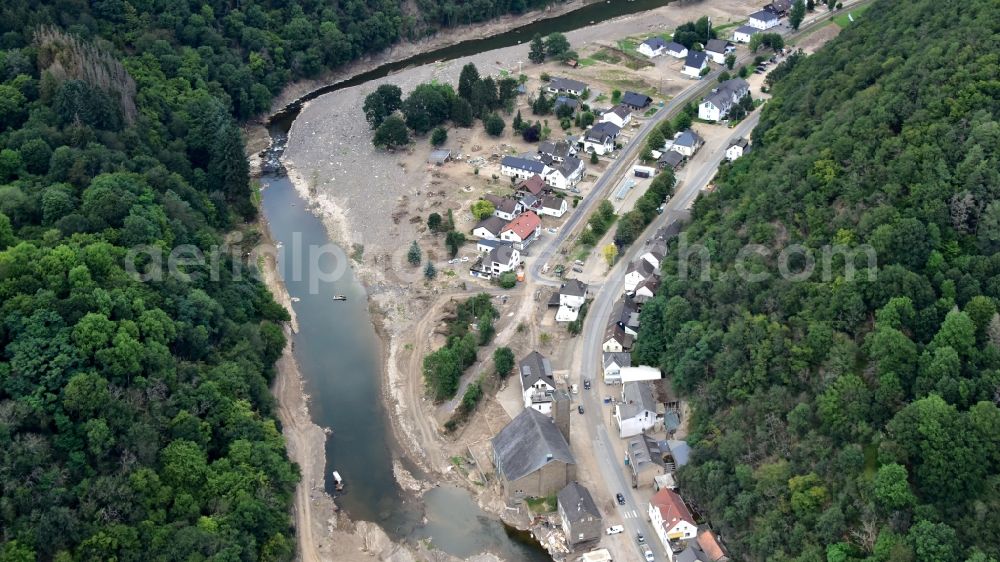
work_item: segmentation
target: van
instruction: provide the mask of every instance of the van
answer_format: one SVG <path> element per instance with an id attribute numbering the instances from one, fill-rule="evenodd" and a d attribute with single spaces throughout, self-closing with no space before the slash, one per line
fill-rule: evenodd
<path id="1" fill-rule="evenodd" d="M 571 387 L 571 390 L 572 394 L 578 394 L 578 386 L 577 384 L 573 384 Z"/>
<path id="2" fill-rule="evenodd" d="M 620 525 L 615 525 L 607 528 L 606 533 L 608 535 L 613 535 L 622 533 L 624 530 L 624 526 Z"/>

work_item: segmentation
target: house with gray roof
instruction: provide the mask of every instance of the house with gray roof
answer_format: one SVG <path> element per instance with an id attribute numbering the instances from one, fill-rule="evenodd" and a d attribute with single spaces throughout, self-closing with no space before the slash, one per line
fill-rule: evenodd
<path id="1" fill-rule="evenodd" d="M 576 463 L 567 440 L 553 419 L 531 408 L 526 408 L 502 429 L 492 440 L 494 463 L 508 504 L 512 505 L 530 497 L 544 497 L 555 494 L 576 479 Z"/>
<path id="2" fill-rule="evenodd" d="M 647 39 L 638 45 L 636 50 L 640 53 L 650 58 L 658 56 L 662 54 L 667 46 L 667 41 L 661 37 L 655 36 Z"/>
<path id="3" fill-rule="evenodd" d="M 686 56 L 684 66 L 682 70 L 683 74 L 696 78 L 700 78 L 702 69 L 707 68 L 707 56 L 705 52 L 689 50 Z"/>
<path id="4" fill-rule="evenodd" d="M 632 485 L 637 488 L 649 486 L 653 486 L 656 477 L 669 473 L 665 456 L 669 454 L 667 443 L 644 434 L 639 434 L 628 439 L 625 445 L 628 467 L 632 477 Z"/>
<path id="5" fill-rule="evenodd" d="M 622 385 L 622 401 L 615 405 L 614 418 L 619 429 L 619 435 L 623 438 L 634 436 L 652 430 L 662 423 L 663 416 L 662 409 L 654 397 L 650 383 L 642 381 L 643 382 L 628 382 Z"/>
<path id="6" fill-rule="evenodd" d="M 493 215 L 479 222 L 473 229 L 473 235 L 481 239 L 493 240 L 499 238 L 503 228 L 508 224 L 508 221 Z"/>
<path id="7" fill-rule="evenodd" d="M 705 51 L 712 61 L 718 64 L 724 64 L 727 55 L 735 51 L 735 46 L 728 41 L 720 39 L 710 39 L 705 45 Z"/>
<path id="8" fill-rule="evenodd" d="M 621 132 L 621 128 L 613 123 L 607 122 L 602 122 L 592 126 L 591 128 L 587 130 L 583 138 L 583 142 L 584 150 L 593 152 L 599 155 L 603 155 L 614 150 L 615 140 Z"/>
<path id="9" fill-rule="evenodd" d="M 734 30 L 732 37 L 732 40 L 739 43 L 749 43 L 753 35 L 761 32 L 761 29 L 750 25 L 742 25 Z"/>
<path id="10" fill-rule="evenodd" d="M 668 168 L 672 170 L 678 169 L 685 160 L 685 156 L 679 152 L 672 150 L 668 150 L 663 152 L 657 161 L 657 165 L 660 169 L 664 169 Z"/>
<path id="11" fill-rule="evenodd" d="M 765 8 L 765 9 L 750 14 L 747 24 L 761 30 L 766 30 L 776 26 L 779 24 L 779 15 L 773 11 Z"/>
<path id="12" fill-rule="evenodd" d="M 592 542 L 599 541 L 602 535 L 602 521 L 601 514 L 595 501 L 587 488 L 573 480 L 557 493 L 557 506 L 568 545 L 574 549 L 583 544 Z"/>
<path id="13" fill-rule="evenodd" d="M 691 129 L 686 129 L 676 135 L 670 149 L 679 152 L 685 156 L 690 157 L 704 144 L 704 140 L 695 132 Z"/>
<path id="14" fill-rule="evenodd" d="M 646 260 L 642 259 L 635 259 L 629 266 L 625 278 L 624 286 L 625 294 L 632 294 L 638 285 L 653 275 L 658 275 L 659 271 Z"/>
<path id="15" fill-rule="evenodd" d="M 669 42 L 665 48 L 665 54 L 674 58 L 681 59 L 686 57 L 688 53 L 688 49 L 682 44 L 675 42 Z"/>
<path id="16" fill-rule="evenodd" d="M 626 91 L 621 98 L 621 104 L 634 111 L 639 111 L 649 106 L 653 100 L 649 96 L 630 91 Z"/>
<path id="17" fill-rule="evenodd" d="M 632 367 L 631 354 L 624 352 L 604 352 L 602 358 L 603 370 L 604 376 L 603 376 L 605 384 L 617 384 L 621 382 L 620 373 L 622 367 Z"/>
<path id="18" fill-rule="evenodd" d="M 520 381 L 525 408 L 534 409 L 544 414 L 550 414 L 552 409 L 553 395 L 556 389 L 556 384 L 551 365 L 547 357 L 534 350 L 520 361 L 519 367 Z"/>
<path id="19" fill-rule="evenodd" d="M 526 180 L 536 174 L 543 176 L 549 171 L 548 167 L 542 162 L 537 160 L 513 156 L 504 156 L 501 161 L 501 174 L 507 176 L 516 178 L 520 180 Z"/>
<path id="20" fill-rule="evenodd" d="M 556 77 L 551 79 L 546 88 L 550 93 L 563 94 L 569 94 L 579 96 L 587 89 L 587 84 L 583 82 L 567 78 L 560 77 Z"/>
<path id="21" fill-rule="evenodd" d="M 556 314 L 556 322 L 574 322 L 579 316 L 579 312 L 586 301 L 588 286 L 577 279 L 570 279 L 561 286 L 559 293 L 559 308 Z"/>
<path id="22" fill-rule="evenodd" d="M 718 121 L 728 116 L 730 110 L 749 94 L 749 84 L 743 78 L 736 78 L 723 82 L 701 101 L 699 105 L 699 118 L 710 121 Z"/>
<path id="23" fill-rule="evenodd" d="M 574 145 L 566 140 L 559 140 L 557 141 L 547 140 L 540 143 L 538 147 L 538 153 L 543 161 L 550 165 L 563 162 L 567 158 L 576 156 L 577 151 Z"/>
<path id="24" fill-rule="evenodd" d="M 567 106 L 574 112 L 578 110 L 580 106 L 580 103 L 578 99 L 566 96 L 557 96 L 557 97 L 553 105 L 553 110 L 555 110 L 562 106 Z"/>
<path id="25" fill-rule="evenodd" d="M 555 189 L 565 190 L 574 187 L 582 179 L 585 166 L 582 160 L 573 156 L 567 156 L 562 162 L 557 164 L 554 168 L 550 168 L 549 172 L 544 177 L 546 184 Z"/>

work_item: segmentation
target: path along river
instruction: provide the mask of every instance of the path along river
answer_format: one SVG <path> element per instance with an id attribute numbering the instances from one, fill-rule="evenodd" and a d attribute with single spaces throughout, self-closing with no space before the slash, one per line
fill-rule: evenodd
<path id="1" fill-rule="evenodd" d="M 346 493 L 336 499 L 353 519 L 377 522 L 394 541 L 432 539 L 435 547 L 462 558 L 481 552 L 493 552 L 508 560 L 532 562 L 550 559 L 534 542 L 504 526 L 498 519 L 480 510 L 466 490 L 448 487 L 434 488 L 415 500 L 403 492 L 394 478 L 392 463 L 396 446 L 382 397 L 379 346 L 369 313 L 365 290 L 352 273 L 346 254 L 331 244 L 322 222 L 308 211 L 308 207 L 277 165 L 286 136 L 304 101 L 382 77 L 406 67 L 459 57 L 528 41 L 536 33 L 567 31 L 607 19 L 663 6 L 664 0 L 615 1 L 592 4 L 564 15 L 540 21 L 491 37 L 467 41 L 383 66 L 308 94 L 274 116 L 269 125 L 273 149 L 267 156 L 262 179 L 263 209 L 273 240 L 281 244 L 279 266 L 298 318 L 299 332 L 293 336 L 295 354 L 310 400 L 310 413 L 316 424 L 333 430 L 326 443 L 327 475 L 336 469 L 347 483 Z M 327 476 L 328 491 L 334 494 L 332 477 Z M 334 295 L 345 295 L 346 301 L 334 301 Z M 420 471 L 404 464 L 419 479 Z"/>

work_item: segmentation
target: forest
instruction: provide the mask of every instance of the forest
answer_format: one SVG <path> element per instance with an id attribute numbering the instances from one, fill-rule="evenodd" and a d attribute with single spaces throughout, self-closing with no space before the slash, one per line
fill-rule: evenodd
<path id="1" fill-rule="evenodd" d="M 6 49 L 0 52 L 0 560 L 291 560 L 295 547 L 289 512 L 299 470 L 288 460 L 269 388 L 285 339 L 280 323 L 289 317 L 245 266 L 240 276 L 232 263 L 259 241 L 260 234 L 246 223 L 256 216 L 242 137 L 223 93 L 197 74 L 206 68 L 191 57 L 189 79 L 140 73 L 135 59 L 123 63 L 102 45 L 52 28 L 39 28 L 34 35 L 3 34 Z M 196 264 L 180 264 L 178 273 L 142 281 L 126 267 L 134 262 L 140 274 L 179 246 L 204 254 L 229 243 L 214 273 Z M 78 20 L 98 31 L 115 24 L 83 15 Z M 112 2 L 94 2 L 95 9 L 137 15 Z M 4 3 L 7 26 L 20 3 Z M 128 257 L 135 248 L 143 249 L 136 261 Z"/>
<path id="2" fill-rule="evenodd" d="M 721 169 L 716 191 L 697 200 L 685 240 L 673 241 L 660 294 L 645 306 L 634 361 L 662 366 L 676 392 L 692 401 L 692 462 L 679 472 L 679 489 L 698 513 L 720 533 L 737 561 L 983 562 L 1000 560 L 1000 225 L 1000 44 L 1000 11 L 993 0 L 878 2 L 815 55 L 797 58 L 776 83 L 753 136 L 754 152 Z M 780 275 L 780 251 L 799 245 L 785 262 L 789 274 Z M 693 251 L 686 274 L 681 266 L 683 245 Z M 839 248 L 825 265 L 821 248 Z M 747 244 L 759 244 L 753 252 L 740 253 Z M 869 248 L 878 258 L 870 269 Z"/>

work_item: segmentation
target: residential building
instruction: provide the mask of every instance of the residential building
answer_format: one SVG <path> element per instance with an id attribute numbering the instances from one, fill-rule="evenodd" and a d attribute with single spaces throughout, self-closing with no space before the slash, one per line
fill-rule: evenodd
<path id="1" fill-rule="evenodd" d="M 556 322 L 572 322 L 578 319 L 580 309 L 586 301 L 588 286 L 577 279 L 571 279 L 562 285 L 559 292 L 559 308 L 556 314 Z"/>
<path id="2" fill-rule="evenodd" d="M 688 51 L 682 71 L 683 74 L 696 78 L 700 78 L 702 70 L 707 67 L 707 56 L 705 52 L 701 51 Z"/>
<path id="3" fill-rule="evenodd" d="M 553 110 L 558 109 L 559 107 L 564 105 L 570 107 L 573 112 L 575 112 L 580 108 L 580 103 L 578 99 L 565 96 L 557 96 L 555 101 L 553 105 Z"/>
<path id="4" fill-rule="evenodd" d="M 452 159 L 452 151 L 448 149 L 437 149 L 432 151 L 428 157 L 427 162 L 429 164 L 440 166 L 444 164 Z"/>
<path id="5" fill-rule="evenodd" d="M 702 138 L 691 129 L 687 129 L 677 134 L 671 147 L 671 150 L 681 153 L 685 156 L 690 157 L 699 149 L 704 142 Z"/>
<path id="6" fill-rule="evenodd" d="M 609 122 L 602 122 L 592 126 L 585 134 L 583 138 L 584 150 L 601 155 L 612 152 L 615 147 L 615 140 L 620 133 L 621 127 Z"/>
<path id="7" fill-rule="evenodd" d="M 541 199 L 541 205 L 538 210 L 538 214 L 543 215 L 552 216 L 558 218 L 562 217 L 568 210 L 568 205 L 565 199 L 563 198 L 552 196 L 546 196 Z"/>
<path id="8" fill-rule="evenodd" d="M 599 541 L 603 532 L 601 514 L 589 490 L 574 480 L 557 493 L 557 506 L 563 529 L 568 545 L 574 549 L 582 544 Z"/>
<path id="9" fill-rule="evenodd" d="M 663 546 L 668 552 L 672 552 L 671 540 L 688 540 L 697 537 L 697 527 L 691 514 L 680 495 L 669 489 L 662 489 L 653 495 L 649 503 L 648 515 L 654 529 Z"/>
<path id="10" fill-rule="evenodd" d="M 646 108 L 653 102 L 652 98 L 646 95 L 637 93 L 636 92 L 626 91 L 621 98 L 621 104 L 627 107 L 633 111 L 638 111 Z"/>
<path id="11" fill-rule="evenodd" d="M 517 189 L 518 193 L 535 195 L 537 197 L 541 196 L 544 191 L 546 191 L 544 179 L 540 175 L 535 174 L 518 184 Z"/>
<path id="12" fill-rule="evenodd" d="M 654 486 L 657 478 L 669 473 L 664 460 L 664 452 L 667 446 L 665 441 L 660 441 L 646 434 L 638 434 L 626 440 L 625 448 L 628 467 L 632 477 L 632 487 L 641 488 Z"/>
<path id="13" fill-rule="evenodd" d="M 760 28 L 749 25 L 742 25 L 735 30 L 732 37 L 732 40 L 739 43 L 749 43 L 753 35 L 762 31 Z"/>
<path id="14" fill-rule="evenodd" d="M 625 125 L 631 122 L 631 110 L 623 104 L 618 104 L 603 114 L 601 118 L 601 122 L 611 123 L 623 129 Z"/>
<path id="15" fill-rule="evenodd" d="M 624 438 L 634 436 L 654 429 L 658 425 L 662 423 L 663 414 L 658 411 L 658 405 L 653 395 L 649 382 L 628 382 L 622 384 L 622 401 L 615 405 L 614 418 L 619 430 L 619 437 Z"/>
<path id="16" fill-rule="evenodd" d="M 665 54 L 674 58 L 681 59 L 686 57 L 688 53 L 688 49 L 683 45 L 679 43 L 675 42 L 671 42 L 666 45 L 665 50 Z"/>
<path id="17" fill-rule="evenodd" d="M 769 9 L 764 9 L 750 15 L 747 24 L 752 27 L 762 30 L 771 29 L 779 24 L 779 15 Z"/>
<path id="18" fill-rule="evenodd" d="M 523 251 L 536 239 L 540 232 L 541 226 L 541 221 L 537 214 L 531 211 L 527 211 L 519 216 L 502 228 L 500 235 L 501 240 L 513 242 L 514 248 Z"/>
<path id="19" fill-rule="evenodd" d="M 630 351 L 634 342 L 634 337 L 626 333 L 624 329 L 618 326 L 617 322 L 613 322 L 607 327 L 602 345 L 603 352 L 616 353 Z"/>
<path id="20" fill-rule="evenodd" d="M 624 288 L 625 294 L 633 294 L 637 286 L 650 277 L 658 274 L 658 270 L 647 261 L 642 259 L 636 259 L 628 267 L 624 282 Z"/>
<path id="21" fill-rule="evenodd" d="M 741 101 L 749 92 L 749 84 L 743 78 L 735 78 L 723 82 L 702 100 L 699 106 L 699 118 L 711 121 L 718 121 L 728 116 L 729 111 Z"/>
<path id="22" fill-rule="evenodd" d="M 552 412 L 552 405 L 556 384 L 549 359 L 534 350 L 519 362 L 519 368 L 521 389 L 525 408 L 531 408 L 547 415 Z"/>
<path id="23" fill-rule="evenodd" d="M 522 195 L 521 195 L 518 201 L 518 205 L 520 210 L 519 212 L 531 211 L 538 212 L 541 204 L 541 200 L 533 195 L 527 193 Z"/>
<path id="24" fill-rule="evenodd" d="M 496 239 L 479 239 L 476 243 L 476 249 L 479 254 L 488 254 L 496 247 L 504 245 L 511 245 L 511 243 Z"/>
<path id="25" fill-rule="evenodd" d="M 620 371 L 622 368 L 631 366 L 631 354 L 623 352 L 603 352 L 603 379 L 606 384 L 617 384 L 621 382 Z"/>
<path id="26" fill-rule="evenodd" d="M 639 53 L 651 58 L 662 55 L 667 46 L 667 42 L 661 37 L 652 37 L 643 41 L 636 49 Z"/>
<path id="27" fill-rule="evenodd" d="M 569 94 L 579 96 L 587 89 L 587 84 L 576 80 L 561 77 L 551 78 L 545 89 L 550 93 L 563 94 Z"/>
<path id="28" fill-rule="evenodd" d="M 571 188 L 577 184 L 582 179 L 585 168 L 583 161 L 573 156 L 569 156 L 546 174 L 545 179 L 546 184 L 556 189 L 566 190 Z"/>
<path id="29" fill-rule="evenodd" d="M 543 176 L 547 173 L 547 166 L 543 163 L 537 160 L 512 156 L 504 156 L 501 161 L 501 174 L 507 176 L 516 178 L 520 180 L 525 180 L 536 174 Z"/>
<path id="30" fill-rule="evenodd" d="M 657 276 L 652 276 L 641 283 L 636 289 L 632 298 L 639 305 L 643 305 L 655 296 L 660 284 L 660 280 Z"/>
<path id="31" fill-rule="evenodd" d="M 494 215 L 480 221 L 473 229 L 473 235 L 481 239 L 493 240 L 499 238 L 503 229 L 509 222 Z"/>
<path id="32" fill-rule="evenodd" d="M 735 46 L 731 43 L 725 40 L 719 39 L 710 39 L 705 45 L 705 52 L 713 62 L 720 64 L 724 64 L 727 55 L 735 51 Z"/>
<path id="33" fill-rule="evenodd" d="M 521 264 L 520 253 L 509 243 L 502 243 L 493 248 L 487 255 L 481 258 L 484 266 L 480 271 L 487 273 L 491 277 L 498 277 L 504 273 L 515 270 Z"/>
<path id="34" fill-rule="evenodd" d="M 663 152 L 657 161 L 657 166 L 661 169 L 669 169 L 674 170 L 678 169 L 685 160 L 685 156 L 679 152 L 671 150 L 668 150 Z"/>
<path id="35" fill-rule="evenodd" d="M 617 322 L 620 327 L 624 329 L 626 333 L 637 339 L 640 320 L 640 316 L 637 305 L 628 295 L 622 300 L 617 302 L 614 306 L 610 317 Z"/>
<path id="36" fill-rule="evenodd" d="M 514 219 L 522 211 L 517 199 L 509 197 L 502 197 L 491 194 L 486 194 L 482 198 L 491 203 L 494 207 L 493 215 L 508 222 Z"/>
<path id="37" fill-rule="evenodd" d="M 504 427 L 492 440 L 494 463 L 508 504 L 515 504 L 528 497 L 544 497 L 555 494 L 576 478 L 576 463 L 567 440 L 553 419 L 531 408 L 527 408 Z"/>
<path id="38" fill-rule="evenodd" d="M 562 162 L 567 158 L 577 156 L 577 151 L 575 146 L 566 140 L 552 141 L 548 140 L 540 143 L 538 149 L 538 153 L 543 162 L 549 165 Z"/>
<path id="39" fill-rule="evenodd" d="M 792 0 L 774 0 L 769 4 L 764 7 L 780 16 L 786 15 L 790 10 L 793 4 Z"/>
<path id="40" fill-rule="evenodd" d="M 734 161 L 750 151 L 749 141 L 745 138 L 740 138 L 733 142 L 727 149 L 725 154 L 727 159 L 730 161 Z"/>
<path id="41" fill-rule="evenodd" d="M 665 242 L 658 240 L 648 241 L 648 247 L 644 253 L 639 256 L 639 259 L 647 261 L 655 268 L 659 270 L 662 261 L 667 251 L 667 247 Z"/>
<path id="42" fill-rule="evenodd" d="M 679 545 L 684 549 L 679 552 L 672 553 L 674 562 L 728 562 L 729 558 L 726 555 L 721 545 L 711 530 L 706 528 L 698 531 L 697 537 L 693 540 L 689 540 Z"/>
<path id="43" fill-rule="evenodd" d="M 662 378 L 662 373 L 657 367 L 641 366 L 622 366 L 619 372 L 619 377 L 623 385 L 630 382 L 646 382 L 658 380 Z"/>

